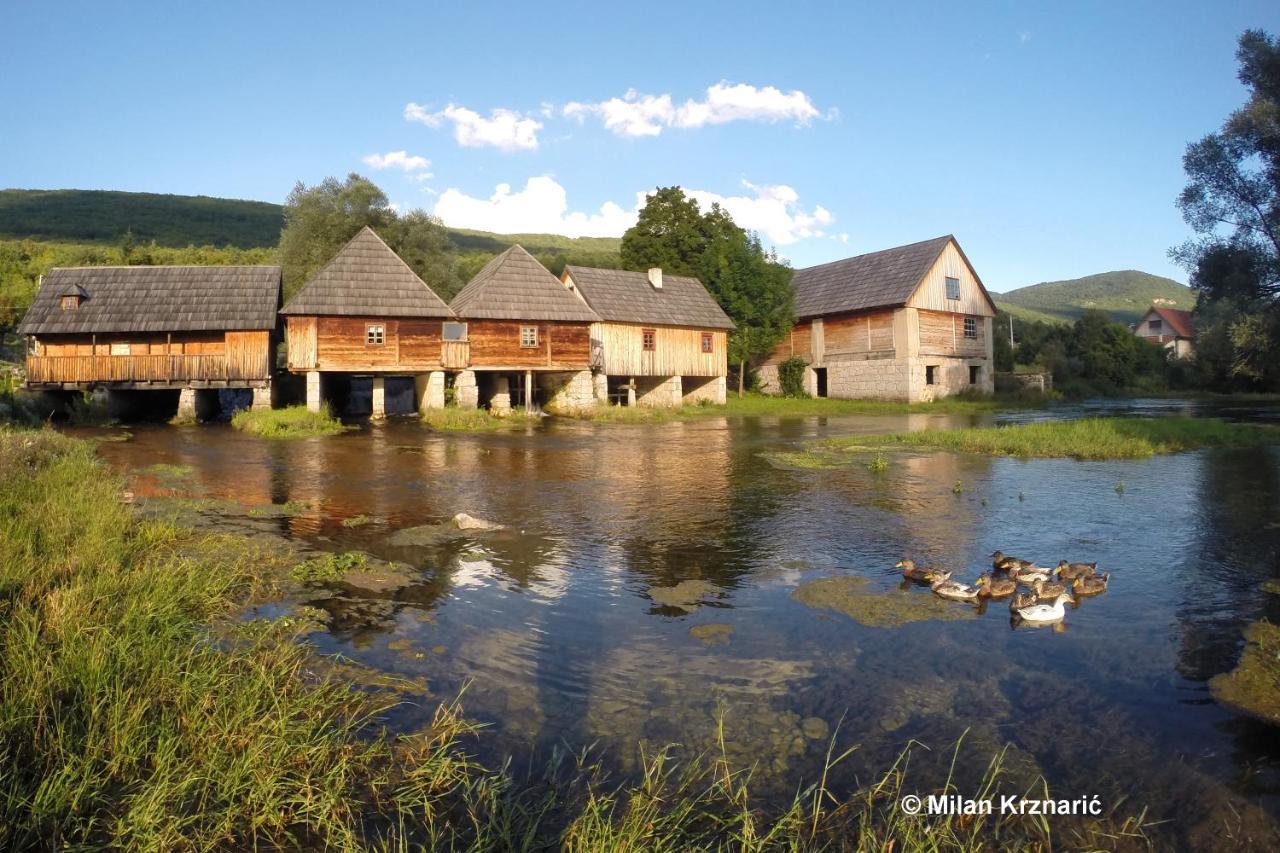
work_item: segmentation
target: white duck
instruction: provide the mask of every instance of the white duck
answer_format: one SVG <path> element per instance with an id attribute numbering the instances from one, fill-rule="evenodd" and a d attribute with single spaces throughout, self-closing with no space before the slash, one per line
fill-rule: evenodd
<path id="1" fill-rule="evenodd" d="M 940 597 L 951 600 L 960 601 L 977 601 L 979 589 L 976 587 L 950 580 L 946 578 L 940 578 L 933 581 L 930 585 L 931 590 Z"/>
<path id="2" fill-rule="evenodd" d="M 1036 604 L 1013 611 L 1019 619 L 1030 624 L 1051 624 L 1061 621 L 1065 616 L 1065 603 L 1074 600 L 1070 594 L 1062 593 L 1050 604 Z"/>

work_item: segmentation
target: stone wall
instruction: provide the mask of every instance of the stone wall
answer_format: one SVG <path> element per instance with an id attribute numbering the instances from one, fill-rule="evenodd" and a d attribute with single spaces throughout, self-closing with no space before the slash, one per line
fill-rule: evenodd
<path id="1" fill-rule="evenodd" d="M 577 412 L 590 410 L 595 407 L 597 401 L 595 384 L 590 371 L 583 371 L 556 373 L 539 373 L 536 378 L 539 389 L 546 401 L 545 408 L 551 412 Z"/>
<path id="2" fill-rule="evenodd" d="M 697 405 L 705 401 L 718 405 L 725 405 L 727 390 L 725 377 L 721 376 L 715 377 L 684 377 L 682 381 L 683 402 L 688 405 Z"/>
<path id="3" fill-rule="evenodd" d="M 989 394 L 994 393 L 994 376 L 990 364 L 983 359 L 931 357 L 910 359 L 910 381 L 911 393 L 908 399 L 913 402 L 927 402 L 967 391 Z M 974 385 L 969 383 L 969 369 L 972 365 L 979 367 L 981 372 L 980 381 Z M 932 385 L 926 384 L 926 373 L 929 366 L 934 366 L 934 381 Z"/>
<path id="4" fill-rule="evenodd" d="M 636 377 L 636 404 L 643 406 L 680 406 L 683 399 L 681 376 L 671 376 L 669 377 Z"/>
<path id="5" fill-rule="evenodd" d="M 827 377 L 827 397 L 839 399 L 862 399 L 907 400 L 909 392 L 909 359 L 881 358 L 834 361 L 826 363 Z M 816 386 L 812 368 L 806 371 L 806 388 L 812 391 Z"/>
<path id="6" fill-rule="evenodd" d="M 776 394 L 780 393 L 780 387 L 778 369 L 776 365 L 765 365 L 760 367 L 756 370 L 757 386 L 760 391 L 769 394 Z"/>

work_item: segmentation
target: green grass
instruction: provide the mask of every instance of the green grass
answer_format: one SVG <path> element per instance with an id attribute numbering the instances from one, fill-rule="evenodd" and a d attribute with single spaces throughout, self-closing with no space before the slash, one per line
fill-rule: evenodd
<path id="1" fill-rule="evenodd" d="M 524 408 L 516 408 L 504 417 L 495 416 L 485 409 L 448 406 L 443 408 L 426 410 L 422 415 L 422 422 L 433 430 L 449 432 L 485 432 L 509 429 L 520 429 L 539 422 L 540 418 L 527 417 Z"/>
<path id="2" fill-rule="evenodd" d="M 315 582 L 322 583 L 339 581 L 349 573 L 362 570 L 368 566 L 368 556 L 359 552 L 343 552 L 341 553 L 331 553 L 310 559 L 296 565 L 290 571 L 290 575 L 296 580 L 303 582 Z"/>
<path id="3" fill-rule="evenodd" d="M 874 447 L 900 447 L 1022 457 L 1069 457 L 1079 459 L 1139 459 L 1156 455 L 1210 447 L 1245 446 L 1280 442 L 1280 430 L 1264 425 L 1232 423 L 1206 418 L 1169 417 L 1165 418 L 1091 418 L 1023 424 L 1002 427 L 940 430 L 853 436 L 827 440 L 816 445 L 817 452 L 859 450 Z"/>
<path id="4" fill-rule="evenodd" d="M 292 406 L 280 409 L 241 409 L 232 418 L 232 426 L 240 430 L 264 437 L 286 439 L 333 435 L 343 432 L 348 428 L 326 411 L 311 412 L 304 406 Z"/>

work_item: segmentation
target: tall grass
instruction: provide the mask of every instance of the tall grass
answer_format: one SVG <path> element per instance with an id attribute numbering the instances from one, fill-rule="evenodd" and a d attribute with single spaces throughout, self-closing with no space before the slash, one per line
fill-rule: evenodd
<path id="1" fill-rule="evenodd" d="M 504 416 L 500 417 L 484 409 L 447 406 L 443 408 L 427 409 L 421 415 L 422 422 L 433 430 L 449 432 L 484 432 L 508 429 L 520 429 L 539 422 L 539 418 L 531 418 L 523 407 L 516 407 Z"/>
<path id="2" fill-rule="evenodd" d="M 1023 457 L 1068 457 L 1093 460 L 1146 458 L 1150 456 L 1208 447 L 1243 446 L 1280 442 L 1280 429 L 1263 425 L 1231 423 L 1205 418 L 1168 417 L 1164 418 L 1090 418 L 1022 424 L 991 428 L 940 430 L 853 436 L 827 440 L 820 447 L 837 450 L 892 446 Z"/>
<path id="3" fill-rule="evenodd" d="M 311 412 L 304 406 L 299 405 L 278 409 L 242 409 L 233 415 L 231 423 L 237 429 L 268 438 L 297 438 L 332 435 L 345 431 L 346 427 L 326 410 Z"/>

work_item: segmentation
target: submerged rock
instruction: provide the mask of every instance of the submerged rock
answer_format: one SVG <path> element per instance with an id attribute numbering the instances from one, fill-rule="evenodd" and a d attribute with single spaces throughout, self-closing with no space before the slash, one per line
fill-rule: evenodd
<path id="1" fill-rule="evenodd" d="M 648 592 L 653 601 L 660 605 L 680 609 L 691 612 L 697 609 L 699 602 L 717 587 L 713 584 L 704 580 L 696 579 L 684 580 L 672 587 L 651 587 Z"/>
<path id="2" fill-rule="evenodd" d="M 813 740 L 825 740 L 829 733 L 830 728 L 827 722 L 821 718 L 817 717 L 808 717 L 801 721 L 800 727 L 803 735 L 807 738 Z"/>
<path id="3" fill-rule="evenodd" d="M 853 576 L 837 576 L 808 581 L 792 592 L 791 598 L 808 607 L 835 610 L 868 627 L 897 627 L 911 622 L 935 620 L 957 620 L 974 618 L 976 614 L 973 608 L 954 602 L 949 602 L 930 594 L 923 594 L 912 590 L 881 592 L 869 591 L 869 579 Z"/>
<path id="4" fill-rule="evenodd" d="M 1280 595 L 1280 578 L 1273 578 L 1263 583 L 1260 588 L 1264 592 L 1269 594 Z"/>
<path id="5" fill-rule="evenodd" d="M 1258 620 L 1245 631 L 1246 646 L 1238 664 L 1231 672 L 1214 676 L 1209 682 L 1211 693 L 1218 702 L 1274 725 L 1280 725 L 1280 626 Z"/>
<path id="6" fill-rule="evenodd" d="M 488 531 L 505 529 L 504 525 L 493 522 L 483 519 L 474 517 L 464 512 L 460 512 L 453 517 L 452 522 L 454 526 L 461 530 L 477 530 Z"/>
<path id="7" fill-rule="evenodd" d="M 728 643 L 734 631 L 733 626 L 723 623 L 711 623 L 707 624 L 694 626 L 689 629 L 689 634 L 700 641 L 709 646 L 716 645 L 723 645 Z"/>

